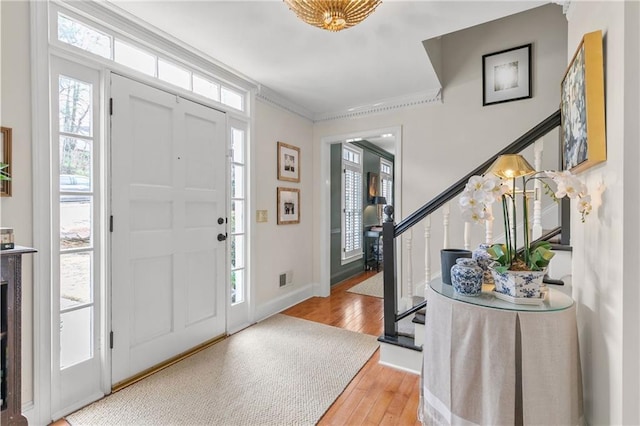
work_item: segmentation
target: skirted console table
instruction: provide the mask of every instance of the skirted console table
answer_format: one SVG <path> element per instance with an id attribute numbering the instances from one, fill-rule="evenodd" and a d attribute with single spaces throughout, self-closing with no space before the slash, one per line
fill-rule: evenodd
<path id="1" fill-rule="evenodd" d="M 582 386 L 575 305 L 570 297 L 555 289 L 549 289 L 544 303 L 540 305 L 519 305 L 497 299 L 491 292 L 492 286 L 484 286 L 481 296 L 473 297 L 456 295 L 451 286 L 434 279 L 427 291 L 426 329 L 420 412 L 424 424 L 464 425 L 515 424 L 576 425 L 582 422 L 583 411 Z"/>

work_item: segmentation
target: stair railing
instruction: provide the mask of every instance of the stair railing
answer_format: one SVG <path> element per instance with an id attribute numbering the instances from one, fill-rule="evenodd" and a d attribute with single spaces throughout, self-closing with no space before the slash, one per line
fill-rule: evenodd
<path id="1" fill-rule="evenodd" d="M 383 223 L 383 248 L 384 314 L 384 334 L 379 340 L 393 343 L 399 341 L 397 322 L 427 306 L 425 301 L 398 313 L 397 257 L 396 250 L 401 248 L 400 237 L 424 219 L 425 253 L 425 286 L 428 286 L 432 273 L 430 245 L 432 230 L 432 222 L 431 215 L 439 209 L 443 209 L 443 245 L 446 249 L 450 246 L 449 227 L 450 204 L 465 188 L 468 181 L 473 175 L 482 175 L 500 155 L 518 153 L 538 142 L 534 149 L 534 167 L 539 171 L 541 166 L 542 145 L 539 141 L 562 123 L 559 109 L 512 143 L 488 159 L 448 188 L 397 224 L 394 223 L 392 206 L 385 206 L 385 219 Z M 568 238 L 569 220 L 567 204 L 564 199 L 560 209 L 560 225 L 563 230 L 561 244 L 569 244 Z M 539 198 L 534 199 L 533 239 L 540 237 L 542 233 Z M 492 224 L 488 223 L 485 232 L 485 242 L 493 243 L 493 233 Z M 470 245 L 470 224 L 465 224 L 464 239 L 464 247 L 468 249 Z M 411 287 L 405 293 L 413 296 L 413 277 L 409 277 L 408 282 Z M 408 256 L 408 269 L 411 274 L 413 269 L 411 256 Z M 539 196 L 541 189 L 539 186 L 534 188 Z M 407 240 L 413 240 L 413 236 Z"/>

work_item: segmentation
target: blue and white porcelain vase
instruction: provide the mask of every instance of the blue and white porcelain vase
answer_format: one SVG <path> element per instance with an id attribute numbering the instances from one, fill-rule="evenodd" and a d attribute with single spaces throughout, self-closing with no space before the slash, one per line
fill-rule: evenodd
<path id="1" fill-rule="evenodd" d="M 483 271 L 483 282 L 486 284 L 494 284 L 493 274 L 489 268 L 490 264 L 494 261 L 491 256 L 487 250 L 492 246 L 489 244 L 480 244 L 477 249 L 474 250 L 472 254 L 472 258 L 476 261 L 478 265 Z"/>
<path id="2" fill-rule="evenodd" d="M 475 260 L 467 258 L 459 258 L 451 269 L 451 281 L 455 292 L 461 295 L 470 296 L 476 296 L 480 294 L 482 289 L 483 275 L 483 270 L 480 268 Z"/>

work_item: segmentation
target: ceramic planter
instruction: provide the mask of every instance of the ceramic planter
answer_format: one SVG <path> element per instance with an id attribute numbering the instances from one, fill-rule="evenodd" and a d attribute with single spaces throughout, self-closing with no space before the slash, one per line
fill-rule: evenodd
<path id="1" fill-rule="evenodd" d="M 497 271 L 491 268 L 495 284 L 495 291 L 514 297 L 521 298 L 535 298 L 540 297 L 542 281 L 546 273 L 546 269 L 539 271 L 507 271 L 503 273 Z"/>

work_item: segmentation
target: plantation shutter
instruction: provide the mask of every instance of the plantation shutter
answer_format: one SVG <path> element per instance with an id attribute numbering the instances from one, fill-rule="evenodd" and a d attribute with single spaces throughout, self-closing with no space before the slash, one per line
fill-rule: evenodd
<path id="1" fill-rule="evenodd" d="M 362 151 L 354 147 L 349 146 L 345 144 L 343 148 L 343 183 L 342 187 L 343 199 L 342 230 L 342 261 L 350 261 L 362 257 L 363 221 L 363 192 Z"/>

